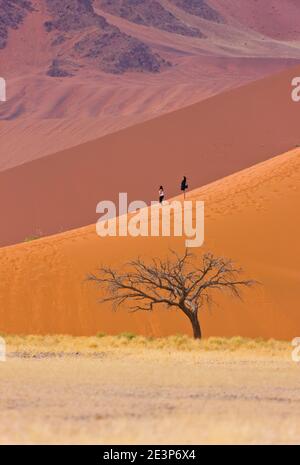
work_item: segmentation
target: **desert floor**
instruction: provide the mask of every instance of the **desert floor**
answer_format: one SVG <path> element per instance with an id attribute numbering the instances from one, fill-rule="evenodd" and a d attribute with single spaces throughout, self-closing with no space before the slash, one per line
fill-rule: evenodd
<path id="1" fill-rule="evenodd" d="M 0 363 L 0 444 L 26 443 L 125 444 L 163 444 L 260 443 L 265 444 L 300 443 L 300 366 L 291 360 L 292 346 L 287 342 L 248 340 L 240 338 L 228 339 L 210 338 L 199 343 L 183 336 L 152 340 L 127 334 L 119 337 L 102 336 L 87 338 L 74 338 L 63 336 L 5 337 L 7 348 L 7 360 Z"/>

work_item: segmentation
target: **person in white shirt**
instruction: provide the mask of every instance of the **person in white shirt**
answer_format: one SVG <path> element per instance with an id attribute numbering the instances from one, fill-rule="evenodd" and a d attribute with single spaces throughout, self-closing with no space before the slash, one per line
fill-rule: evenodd
<path id="1" fill-rule="evenodd" d="M 159 193 L 159 203 L 162 204 L 164 200 L 165 195 L 164 192 L 163 186 L 160 186 Z"/>

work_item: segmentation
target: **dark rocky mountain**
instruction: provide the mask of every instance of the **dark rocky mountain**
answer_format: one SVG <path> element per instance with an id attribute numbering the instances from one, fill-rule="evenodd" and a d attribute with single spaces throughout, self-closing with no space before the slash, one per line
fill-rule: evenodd
<path id="1" fill-rule="evenodd" d="M 122 30 L 103 16 L 107 13 L 123 18 L 133 23 L 158 29 L 182 36 L 200 38 L 205 38 L 204 34 L 198 29 L 189 25 L 170 11 L 158 0 L 18 0 L 0 0 L 0 49 L 5 49 L 9 38 L 10 30 L 19 28 L 28 14 L 38 14 L 49 45 L 44 55 L 50 58 L 44 73 L 51 77 L 71 77 L 77 74 L 79 70 L 86 67 L 108 73 L 121 74 L 130 71 L 157 73 L 169 67 L 171 63 L 161 55 L 161 50 L 153 48 L 153 44 L 145 40 Z M 217 17 L 217 13 L 213 14 L 213 10 L 203 1 L 200 6 L 194 2 L 182 2 L 178 0 L 174 0 L 175 5 L 194 14 L 198 14 L 213 19 Z"/>
<path id="2" fill-rule="evenodd" d="M 207 20 L 217 22 L 223 22 L 223 17 L 204 0 L 169 0 L 169 1 L 190 14 L 195 15 Z"/>
<path id="3" fill-rule="evenodd" d="M 182 35 L 196 37 L 203 37 L 203 34 L 197 29 L 189 26 L 180 20 L 169 11 L 164 8 L 158 1 L 154 0 L 101 0 L 97 2 L 103 10 L 111 14 L 119 16 L 134 23 L 146 26 L 150 26 L 170 32 Z"/>
<path id="4" fill-rule="evenodd" d="M 51 77 L 63 77 L 72 76 L 79 68 L 88 64 L 97 67 L 105 72 L 119 74 L 129 71 L 142 71 L 154 73 L 159 72 L 170 64 L 151 50 L 149 46 L 138 39 L 122 32 L 119 28 L 111 24 L 103 17 L 97 14 L 94 10 L 92 0 L 50 0 L 45 0 L 51 19 L 44 23 L 45 30 L 54 36 L 52 43 L 53 47 L 67 41 L 73 44 L 75 35 L 80 29 L 81 37 L 65 53 L 60 52 L 60 56 L 54 59 L 47 73 Z"/>
<path id="5" fill-rule="evenodd" d="M 8 38 L 9 29 L 17 29 L 22 22 L 25 17 L 29 12 L 33 11 L 32 2 L 28 0 L 0 0 L 0 49 L 2 49 L 6 46 Z"/>
<path id="6" fill-rule="evenodd" d="M 51 77 L 70 77 L 74 75 L 74 70 L 75 72 L 77 67 L 76 67 L 75 63 L 69 61 L 56 58 L 52 62 L 47 72 L 47 75 Z"/>
<path id="7" fill-rule="evenodd" d="M 162 68 L 171 65 L 163 59 L 157 54 L 152 52 L 149 46 L 141 41 L 122 32 L 117 28 L 111 26 L 110 31 L 100 32 L 92 32 L 86 35 L 85 37 L 75 44 L 74 49 L 77 54 L 83 59 L 98 63 L 99 67 L 104 71 L 110 73 L 122 74 L 127 71 L 144 71 L 154 73 L 160 72 Z"/>
<path id="8" fill-rule="evenodd" d="M 105 19 L 94 12 L 93 5 L 93 0 L 44 0 L 49 13 L 52 17 L 51 21 L 46 21 L 44 25 L 48 33 L 57 30 L 55 31 L 66 32 L 76 31 L 93 26 L 98 26 L 102 29 L 109 28 L 109 26 Z"/>

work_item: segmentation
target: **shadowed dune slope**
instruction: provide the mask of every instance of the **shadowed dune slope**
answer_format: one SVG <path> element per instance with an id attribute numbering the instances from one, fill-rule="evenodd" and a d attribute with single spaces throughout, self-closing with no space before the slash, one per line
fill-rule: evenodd
<path id="1" fill-rule="evenodd" d="M 177 66 L 168 69 L 162 73 L 151 75 L 132 73 L 125 75 L 108 75 L 104 73 L 100 76 L 87 75 L 66 79 L 43 76 L 30 76 L 9 78 L 7 82 L 8 100 L 0 105 L 0 172 L 8 169 L 89 141 L 162 115 L 199 102 L 230 89 L 238 87 L 297 65 L 300 60 L 276 58 L 245 58 L 202 56 L 197 57 L 183 56 Z"/>
<path id="2" fill-rule="evenodd" d="M 177 194 L 182 174 L 189 178 L 190 187 L 201 186 L 295 147 L 300 142 L 299 129 L 300 105 L 291 100 L 291 79 L 300 72 L 300 68 L 291 70 L 228 92 L 192 106 L 102 138 L 0 173 L 0 212 L 2 220 L 0 235 L 0 245 L 6 245 L 24 241 L 28 236 L 41 235 L 45 236 L 97 222 L 96 206 L 100 200 L 116 200 L 118 192 L 128 192 L 130 200 L 137 199 L 148 201 L 156 199 L 159 185 L 163 184 L 169 198 Z"/>
<path id="3" fill-rule="evenodd" d="M 245 291 L 243 302 L 226 296 L 216 296 L 218 305 L 212 312 L 203 311 L 201 317 L 204 335 L 232 336 L 236 335 L 256 337 L 291 339 L 299 334 L 300 318 L 299 308 L 300 290 L 300 249 L 299 245 L 300 223 L 298 214 L 300 195 L 300 148 L 259 164 L 189 193 L 189 198 L 205 200 L 206 207 L 205 247 L 194 250 L 197 255 L 209 250 L 216 254 L 232 258 L 245 269 L 247 276 L 258 280 L 261 284 L 254 289 Z M 125 331 L 158 336 L 190 331 L 186 317 L 171 310 L 158 309 L 151 314 L 146 312 L 130 314 L 124 309 L 114 314 L 110 307 L 100 306 L 97 302 L 98 290 L 84 280 L 87 274 L 96 270 L 99 265 L 104 264 L 118 267 L 128 260 L 138 256 L 148 259 L 168 254 L 169 247 L 182 253 L 184 249 L 183 238 L 98 238 L 94 225 L 28 243 L 0 249 L 0 331 L 16 333 L 70 333 L 76 335 L 90 335 L 98 332 L 117 333 Z"/>

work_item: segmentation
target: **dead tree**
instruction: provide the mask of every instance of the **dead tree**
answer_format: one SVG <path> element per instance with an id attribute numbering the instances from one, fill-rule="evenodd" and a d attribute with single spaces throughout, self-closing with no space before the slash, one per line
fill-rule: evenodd
<path id="1" fill-rule="evenodd" d="M 110 302 L 115 310 L 123 304 L 127 304 L 130 311 L 152 311 L 156 305 L 163 305 L 168 308 L 174 307 L 182 311 L 192 324 L 194 338 L 200 339 L 202 335 L 199 320 L 199 311 L 205 307 L 213 304 L 213 291 L 228 291 L 232 296 L 241 298 L 241 287 L 251 287 L 256 282 L 251 280 L 244 280 L 240 278 L 242 270 L 234 265 L 233 261 L 223 258 L 215 257 L 209 252 L 199 259 L 187 251 L 181 257 L 172 251 L 172 259 L 163 260 L 154 258 L 149 265 L 138 259 L 127 264 L 128 271 L 119 271 L 104 267 L 99 269 L 98 273 L 88 276 L 88 280 L 97 283 L 106 294 L 99 302 L 104 303 Z"/>

